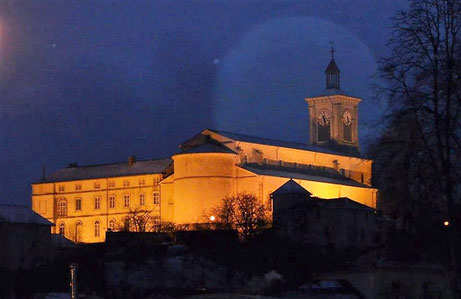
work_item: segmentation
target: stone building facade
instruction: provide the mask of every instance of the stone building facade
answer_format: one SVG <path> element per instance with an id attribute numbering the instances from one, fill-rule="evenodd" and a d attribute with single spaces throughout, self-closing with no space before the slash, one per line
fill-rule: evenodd
<path id="1" fill-rule="evenodd" d="M 307 144 L 270 139 L 211 129 L 204 130 L 180 145 L 180 151 L 166 160 L 134 161 L 114 164 L 82 166 L 71 165 L 32 185 L 32 209 L 57 225 L 52 232 L 65 234 L 68 238 L 83 242 L 100 242 L 104 240 L 104 232 L 119 227 L 122 220 L 132 210 L 148 211 L 162 224 L 169 223 L 184 224 L 210 222 L 212 208 L 220 204 L 224 197 L 243 192 L 255 194 L 262 202 L 271 205 L 271 193 L 292 178 L 316 197 L 327 199 L 345 197 L 369 207 L 376 207 L 376 189 L 371 185 L 372 161 L 360 156 L 358 140 L 358 106 L 360 99 L 348 96 L 339 88 L 339 71 L 333 58 L 327 70 L 327 88 L 321 96 L 306 98 L 310 115 L 311 143 Z M 324 139 L 312 138 L 320 133 L 326 135 Z"/>

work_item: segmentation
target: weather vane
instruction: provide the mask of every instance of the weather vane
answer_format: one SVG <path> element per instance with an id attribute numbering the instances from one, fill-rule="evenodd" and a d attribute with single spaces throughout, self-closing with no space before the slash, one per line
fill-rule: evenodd
<path id="1" fill-rule="evenodd" d="M 334 53 L 335 51 L 333 47 L 333 42 L 331 41 L 329 42 L 331 46 L 331 50 L 330 51 L 332 59 L 334 59 Z"/>

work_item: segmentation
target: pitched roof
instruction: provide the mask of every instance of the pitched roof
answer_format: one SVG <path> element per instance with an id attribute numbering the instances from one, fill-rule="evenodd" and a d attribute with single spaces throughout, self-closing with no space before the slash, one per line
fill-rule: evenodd
<path id="1" fill-rule="evenodd" d="M 333 57 L 330 62 L 325 71 L 325 73 L 335 74 L 339 74 L 340 72 L 339 68 L 336 63 Z"/>
<path id="2" fill-rule="evenodd" d="M 292 179 L 291 179 L 285 183 L 272 193 L 272 195 L 279 195 L 294 194 L 298 194 L 307 195 L 309 196 L 313 194 L 304 188 L 299 184 Z"/>
<path id="3" fill-rule="evenodd" d="M 355 208 L 371 210 L 375 210 L 375 209 L 355 201 L 347 197 L 338 197 L 340 198 L 326 199 L 322 199 L 318 198 L 315 200 L 320 201 L 321 201 L 323 205 L 324 205 L 335 208 Z"/>
<path id="4" fill-rule="evenodd" d="M 282 147 L 297 149 L 315 152 L 345 156 L 351 156 L 344 153 L 327 148 L 318 146 L 301 143 L 279 140 L 254 136 L 243 134 L 230 132 L 219 130 L 211 129 L 207 129 L 207 130 L 231 139 L 238 141 L 268 145 Z"/>
<path id="5" fill-rule="evenodd" d="M 343 176 L 339 175 L 334 175 L 328 172 L 314 169 L 309 171 L 299 170 L 289 167 L 278 166 L 268 165 L 262 165 L 254 163 L 248 163 L 240 167 L 256 174 L 260 175 L 289 178 L 298 179 L 328 183 L 346 185 L 357 187 L 366 188 L 372 188 L 372 187 L 359 183 L 353 180 Z"/>
<path id="6" fill-rule="evenodd" d="M 35 224 L 52 226 L 54 224 L 49 221 L 33 211 L 29 207 L 12 205 L 8 205 L 0 204 L 0 222 L 17 223 Z"/>
<path id="7" fill-rule="evenodd" d="M 236 154 L 236 153 L 221 143 L 216 141 L 211 138 L 207 138 L 205 142 L 206 143 L 204 143 L 186 148 L 180 153 L 179 154 L 201 153 L 227 153 Z"/>
<path id="8" fill-rule="evenodd" d="M 124 176 L 148 174 L 161 173 L 165 171 L 172 161 L 171 159 L 161 159 L 159 160 L 155 160 L 135 161 L 130 167 L 127 162 L 108 164 L 80 166 L 69 167 L 58 170 L 45 178 L 45 180 L 36 183 L 49 182 L 70 181 L 77 180 Z"/>

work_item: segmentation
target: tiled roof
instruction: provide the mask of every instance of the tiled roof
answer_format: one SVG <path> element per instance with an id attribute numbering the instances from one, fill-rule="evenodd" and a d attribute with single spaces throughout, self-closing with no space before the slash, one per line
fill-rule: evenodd
<path id="1" fill-rule="evenodd" d="M 346 185 L 365 188 L 372 188 L 372 187 L 362 184 L 343 176 L 337 175 L 331 175 L 330 173 L 319 171 L 314 170 L 310 171 L 298 171 L 292 168 L 280 166 L 281 167 L 275 167 L 271 165 L 262 165 L 254 163 L 248 163 L 250 164 L 245 164 L 241 167 L 256 174 L 270 176 L 290 178 L 294 179 L 298 179 L 328 183 Z"/>
<path id="2" fill-rule="evenodd" d="M 67 181 L 89 179 L 124 176 L 160 173 L 164 172 L 171 163 L 172 159 L 162 159 L 160 160 L 155 160 L 135 161 L 130 167 L 127 162 L 110 164 L 94 165 L 69 167 L 58 170 L 45 178 L 45 180 L 36 183 Z"/>
<path id="3" fill-rule="evenodd" d="M 330 154 L 346 156 L 351 156 L 346 154 L 339 151 L 332 150 L 328 148 L 305 144 L 303 143 L 290 142 L 286 141 L 273 139 L 254 136 L 224 131 L 212 129 L 207 129 L 207 130 L 218 134 L 237 141 L 252 143 L 262 144 L 274 146 L 290 148 L 311 151 L 316 152 L 320 152 Z"/>
<path id="4" fill-rule="evenodd" d="M 43 225 L 47 225 L 52 226 L 53 224 L 30 209 L 29 207 L 12 205 L 0 205 L 0 222 L 17 223 L 38 224 Z"/>

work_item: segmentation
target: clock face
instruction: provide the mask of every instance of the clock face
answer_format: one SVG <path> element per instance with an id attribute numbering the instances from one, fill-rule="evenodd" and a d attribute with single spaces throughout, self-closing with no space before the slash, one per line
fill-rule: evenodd
<path id="1" fill-rule="evenodd" d="M 350 112 L 346 110 L 343 114 L 343 118 L 342 116 L 343 122 L 346 126 L 350 126 L 352 122 L 352 118 Z"/>
<path id="2" fill-rule="evenodd" d="M 321 126 L 325 126 L 329 124 L 330 122 L 331 116 L 329 112 L 330 111 L 325 110 L 323 111 L 321 111 L 318 117 L 318 122 Z"/>

